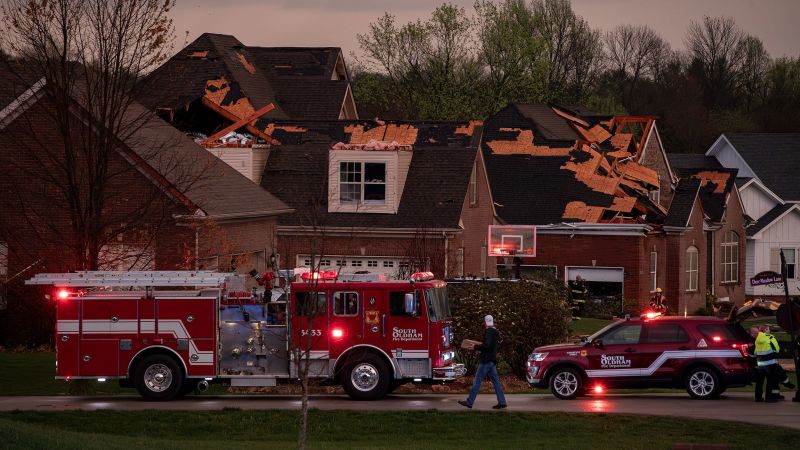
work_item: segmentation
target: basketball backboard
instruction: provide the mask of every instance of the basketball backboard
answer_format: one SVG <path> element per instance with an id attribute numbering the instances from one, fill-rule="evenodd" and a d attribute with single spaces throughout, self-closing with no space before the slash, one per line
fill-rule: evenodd
<path id="1" fill-rule="evenodd" d="M 523 225 L 490 225 L 488 236 L 488 255 L 491 257 L 520 257 L 524 258 L 536 256 L 536 227 Z"/>

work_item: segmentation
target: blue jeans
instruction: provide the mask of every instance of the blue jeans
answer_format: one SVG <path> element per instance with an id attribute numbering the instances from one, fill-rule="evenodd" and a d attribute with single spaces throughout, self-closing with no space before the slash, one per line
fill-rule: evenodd
<path id="1" fill-rule="evenodd" d="M 506 401 L 497 371 L 496 366 L 494 362 L 488 362 L 486 363 L 481 363 L 476 372 L 474 382 L 466 401 L 471 407 L 475 400 L 475 399 L 479 392 L 480 387 L 484 378 L 488 375 L 492 383 L 498 400 L 498 404 L 502 405 L 506 405 Z"/>

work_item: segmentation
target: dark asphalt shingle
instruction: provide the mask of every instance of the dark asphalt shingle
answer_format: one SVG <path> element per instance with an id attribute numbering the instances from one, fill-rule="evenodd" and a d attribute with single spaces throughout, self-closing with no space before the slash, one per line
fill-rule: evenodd
<path id="1" fill-rule="evenodd" d="M 786 201 L 800 201 L 800 183 L 795 182 L 800 170 L 800 133 L 725 133 L 724 135 L 742 157 L 753 170 L 758 178 L 772 191 Z"/>

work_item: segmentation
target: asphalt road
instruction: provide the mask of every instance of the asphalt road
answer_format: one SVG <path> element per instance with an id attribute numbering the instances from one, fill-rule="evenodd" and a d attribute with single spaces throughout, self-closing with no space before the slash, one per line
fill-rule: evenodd
<path id="1" fill-rule="evenodd" d="M 715 400 L 692 400 L 685 394 L 664 394 L 632 395 L 627 394 L 586 397 L 570 401 L 559 400 L 549 395 L 521 394 L 507 395 L 509 411 L 542 412 L 615 413 L 625 414 L 673 416 L 700 419 L 711 419 L 783 426 L 800 429 L 800 403 L 791 402 L 788 396 L 786 401 L 772 404 L 755 403 L 749 393 L 728 393 Z M 298 409 L 300 405 L 299 397 L 254 395 L 240 396 L 209 396 L 201 395 L 168 402 L 149 402 L 133 396 L 80 397 L 74 396 L 24 396 L 0 397 L 0 411 L 21 410 L 53 411 L 72 410 L 193 410 L 220 410 L 224 408 L 257 409 Z M 323 410 L 374 410 L 378 411 L 434 409 L 444 411 L 467 411 L 456 402 L 462 399 L 462 395 L 431 394 L 427 395 L 394 395 L 378 401 L 364 402 L 353 401 L 344 396 L 313 396 L 310 403 L 311 407 Z M 481 394 L 475 404 L 473 409 L 493 411 L 490 407 L 496 402 L 494 395 Z"/>

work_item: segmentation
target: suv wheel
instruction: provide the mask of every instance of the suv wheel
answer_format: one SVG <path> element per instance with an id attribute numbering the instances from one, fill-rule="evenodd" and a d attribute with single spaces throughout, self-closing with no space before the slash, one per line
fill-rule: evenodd
<path id="1" fill-rule="evenodd" d="M 709 399 L 717 397 L 723 390 L 718 376 L 714 370 L 708 367 L 698 367 L 690 370 L 686 377 L 686 387 L 687 391 L 692 398 L 699 399 Z"/>
<path id="2" fill-rule="evenodd" d="M 574 369 L 566 367 L 556 369 L 550 378 L 550 389 L 554 396 L 563 400 L 572 399 L 581 394 L 583 389 L 583 383 L 582 376 Z"/>

